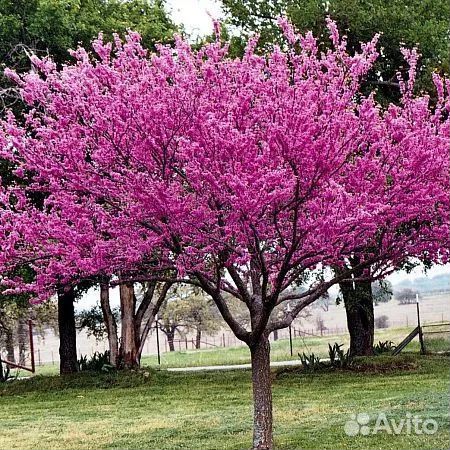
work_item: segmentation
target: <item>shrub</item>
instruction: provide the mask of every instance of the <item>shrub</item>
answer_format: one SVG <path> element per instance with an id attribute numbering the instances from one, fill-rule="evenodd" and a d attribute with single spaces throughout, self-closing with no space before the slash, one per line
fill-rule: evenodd
<path id="1" fill-rule="evenodd" d="M 391 341 L 379 341 L 379 343 L 374 346 L 373 349 L 375 355 L 385 354 L 388 353 L 392 353 L 395 349 L 396 348 L 395 344 Z"/>
<path id="2" fill-rule="evenodd" d="M 110 363 L 110 355 L 108 350 L 102 353 L 95 351 L 90 360 L 86 355 L 82 355 L 78 361 L 78 365 L 79 371 L 92 371 L 96 372 L 107 371 L 114 369 L 114 368 Z"/>
<path id="3" fill-rule="evenodd" d="M 310 372 L 314 372 L 315 371 L 323 366 L 321 362 L 319 357 L 312 353 L 310 355 L 306 355 L 305 353 L 300 354 L 300 352 L 298 355 L 300 359 L 303 369 Z"/>
<path id="4" fill-rule="evenodd" d="M 348 349 L 346 353 L 342 350 L 343 344 L 338 344 L 337 342 L 332 345 L 328 344 L 329 361 L 329 365 L 333 368 L 344 368 L 350 366 L 351 360 Z"/>
<path id="5" fill-rule="evenodd" d="M 378 328 L 388 328 L 389 324 L 389 319 L 387 315 L 381 315 L 375 319 L 375 327 Z"/>

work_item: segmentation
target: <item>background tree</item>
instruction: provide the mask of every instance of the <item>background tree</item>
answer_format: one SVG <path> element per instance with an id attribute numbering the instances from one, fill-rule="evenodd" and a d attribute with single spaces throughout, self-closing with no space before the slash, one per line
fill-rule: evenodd
<path id="1" fill-rule="evenodd" d="M 200 349 L 202 333 L 206 333 L 211 334 L 216 332 L 220 329 L 221 323 L 220 316 L 213 302 L 205 294 L 200 288 L 192 285 L 178 284 L 171 289 L 159 313 L 159 324 L 160 328 L 166 335 L 170 351 L 175 351 L 174 341 L 177 331 L 180 337 L 186 338 L 187 333 L 193 332 L 195 335 L 195 347 Z"/>
<path id="2" fill-rule="evenodd" d="M 406 304 L 415 303 L 417 299 L 417 298 L 421 298 L 420 294 L 418 291 L 411 288 L 404 288 L 395 293 L 395 297 L 399 304 Z"/>
<path id="3" fill-rule="evenodd" d="M 435 91 L 431 79 L 431 74 L 437 70 L 443 73 L 449 73 L 449 38 L 447 18 L 450 14 L 450 4 L 444 0 L 429 1 L 413 0 L 376 0 L 372 2 L 348 0 L 333 0 L 329 1 L 315 0 L 222 0 L 224 9 L 233 25 L 238 27 L 240 34 L 235 39 L 235 43 L 240 49 L 250 34 L 257 32 L 261 35 L 259 45 L 264 49 L 276 42 L 282 42 L 283 36 L 276 24 L 277 17 L 284 15 L 302 32 L 313 31 L 315 36 L 320 36 L 322 45 L 328 46 L 327 40 L 322 38 L 326 36 L 326 18 L 331 17 L 347 37 L 349 52 L 359 50 L 361 42 L 366 42 L 371 39 L 374 33 L 381 33 L 380 40 L 381 54 L 367 78 L 366 83 L 377 88 L 390 99 L 399 97 L 396 74 L 399 69 L 407 70 L 399 45 L 410 47 L 418 46 L 421 57 L 417 88 Z"/>
<path id="4" fill-rule="evenodd" d="M 22 365 L 30 364 L 27 357 L 29 350 L 29 337 L 28 320 L 32 320 L 34 333 L 40 334 L 44 339 L 46 330 L 50 328 L 57 331 L 57 310 L 56 303 L 52 300 L 36 305 L 31 306 L 27 298 L 23 298 L 21 302 L 15 295 L 13 298 L 3 298 L 0 304 L 0 349 L 5 351 L 7 360 L 13 362 L 17 362 Z"/>
<path id="5" fill-rule="evenodd" d="M 76 313 L 76 323 L 77 329 L 86 330 L 88 336 L 93 336 L 96 340 L 100 341 L 106 339 L 108 339 L 107 328 L 105 324 L 103 313 L 101 308 L 98 304 L 89 309 L 80 311 L 81 312 Z M 113 316 L 116 321 L 118 321 L 120 316 L 120 312 L 119 308 L 114 308 L 112 311 Z"/>
<path id="6" fill-rule="evenodd" d="M 208 298 L 200 288 L 195 286 L 186 286 L 185 288 L 187 291 L 183 297 L 187 300 L 188 306 L 184 312 L 185 315 L 186 331 L 190 333 L 193 332 L 195 335 L 195 348 L 198 349 L 201 347 L 201 339 L 204 334 L 212 335 L 218 332 L 223 323 L 221 319 L 220 314 L 211 298 Z M 179 292 L 180 287 L 176 288 Z"/>
<path id="7" fill-rule="evenodd" d="M 389 302 L 392 298 L 393 294 L 393 290 L 392 283 L 387 280 L 378 280 L 372 284 L 372 293 L 375 306 L 381 303 L 385 303 Z"/>
<path id="8" fill-rule="evenodd" d="M 333 301 L 330 296 L 328 292 L 325 294 L 317 300 L 314 305 L 321 308 L 322 310 L 326 312 L 329 311 L 329 308 Z"/>
<path id="9" fill-rule="evenodd" d="M 169 42 L 176 28 L 167 14 L 163 0 L 133 0 L 125 2 L 118 0 L 0 0 L 0 19 L 2 26 L 0 32 L 0 60 L 5 66 L 25 72 L 31 68 L 29 57 L 32 52 L 40 56 L 50 55 L 57 63 L 62 64 L 70 58 L 68 49 L 75 49 L 79 44 L 87 45 L 102 31 L 107 39 L 112 39 L 112 33 L 122 34 L 129 28 L 139 31 L 146 46 L 152 49 L 156 42 Z"/>

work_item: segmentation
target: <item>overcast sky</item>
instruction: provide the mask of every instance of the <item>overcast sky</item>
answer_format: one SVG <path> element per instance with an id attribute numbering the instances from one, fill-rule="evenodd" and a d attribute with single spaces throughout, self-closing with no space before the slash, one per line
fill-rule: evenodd
<path id="1" fill-rule="evenodd" d="M 193 37 L 209 34 L 213 31 L 212 23 L 212 19 L 219 19 L 223 17 L 223 13 L 218 2 L 214 0 L 167 0 L 168 9 L 171 14 L 172 18 L 176 24 L 183 24 L 187 33 Z"/>

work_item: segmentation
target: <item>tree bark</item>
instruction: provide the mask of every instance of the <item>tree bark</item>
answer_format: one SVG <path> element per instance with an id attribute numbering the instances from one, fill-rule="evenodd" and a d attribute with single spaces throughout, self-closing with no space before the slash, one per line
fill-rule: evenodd
<path id="1" fill-rule="evenodd" d="M 373 355 L 374 331 L 374 311 L 372 291 L 370 281 L 355 281 L 353 282 L 346 282 L 340 284 L 347 316 L 347 325 L 350 336 L 350 356 L 368 356 Z"/>
<path id="2" fill-rule="evenodd" d="M 271 384 L 270 361 L 270 344 L 267 336 L 263 334 L 256 343 L 250 346 L 252 370 L 252 384 L 253 390 L 254 412 L 253 450 L 273 450 L 272 415 L 272 397 Z"/>
<path id="3" fill-rule="evenodd" d="M 126 368 L 137 368 L 139 365 L 137 357 L 137 343 L 135 325 L 135 300 L 133 284 L 131 283 L 124 283 L 120 285 L 121 324 L 121 336 L 120 355 L 122 364 Z"/>
<path id="4" fill-rule="evenodd" d="M 16 363 L 15 358 L 14 343 L 13 334 L 11 330 L 7 330 L 5 333 L 6 336 L 5 340 L 6 340 L 5 344 L 7 355 L 7 360 L 13 363 Z"/>
<path id="5" fill-rule="evenodd" d="M 170 353 L 175 351 L 174 341 L 174 338 L 175 332 L 171 330 L 165 332 L 167 339 Z"/>
<path id="6" fill-rule="evenodd" d="M 151 298 L 147 298 L 146 306 L 141 304 L 136 315 L 136 319 L 135 332 L 138 337 L 138 341 L 137 359 L 140 365 L 140 361 L 145 343 L 152 325 L 166 297 L 167 293 L 172 285 L 172 282 L 165 282 L 155 302 L 152 301 L 155 293 L 155 288 L 150 291 L 146 290 L 146 296 L 151 294 Z M 146 314 L 148 314 L 143 327 L 142 322 Z M 141 310 L 141 313 L 138 311 Z"/>
<path id="7" fill-rule="evenodd" d="M 273 333 L 273 340 L 276 341 L 278 340 L 278 330 L 274 330 Z"/>
<path id="8" fill-rule="evenodd" d="M 195 348 L 198 349 L 200 349 L 201 345 L 201 330 L 197 328 L 196 333 Z"/>
<path id="9" fill-rule="evenodd" d="M 118 337 L 116 320 L 115 319 L 110 306 L 109 289 L 108 282 L 101 282 L 100 285 L 100 302 L 104 321 L 106 326 L 109 346 L 110 360 L 110 364 L 113 366 L 117 366 L 119 349 L 118 346 Z"/>
<path id="10" fill-rule="evenodd" d="M 76 341 L 76 333 L 74 307 L 75 296 L 74 289 L 70 288 L 69 290 L 60 289 L 58 292 L 58 323 L 60 346 L 59 345 L 60 365 L 60 375 L 74 373 L 78 371 Z"/>

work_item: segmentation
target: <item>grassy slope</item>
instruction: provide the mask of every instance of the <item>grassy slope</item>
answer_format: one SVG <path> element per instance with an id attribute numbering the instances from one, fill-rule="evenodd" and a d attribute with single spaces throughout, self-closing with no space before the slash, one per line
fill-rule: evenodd
<path id="1" fill-rule="evenodd" d="M 242 449 L 250 447 L 251 433 L 251 404 L 250 375 L 248 371 L 195 373 L 187 374 L 150 371 L 148 378 L 141 373 L 92 375 L 84 374 L 71 377 L 38 377 L 0 387 L 0 448 L 21 449 L 36 448 L 59 449 L 127 448 L 138 449 Z M 448 447 L 449 433 L 448 393 L 449 383 L 449 360 L 443 357 L 417 357 L 419 367 L 412 371 L 395 371 L 389 374 L 335 373 L 324 373 L 312 375 L 288 373 L 274 379 L 275 434 L 277 449 L 358 449 L 365 448 L 402 449 L 443 449 Z M 438 433 L 432 436 L 416 436 L 379 434 L 375 436 L 354 438 L 344 435 L 343 426 L 351 413 L 360 412 L 376 413 L 383 410 L 391 417 L 403 418 L 407 412 L 438 420 L 440 425 Z"/>

